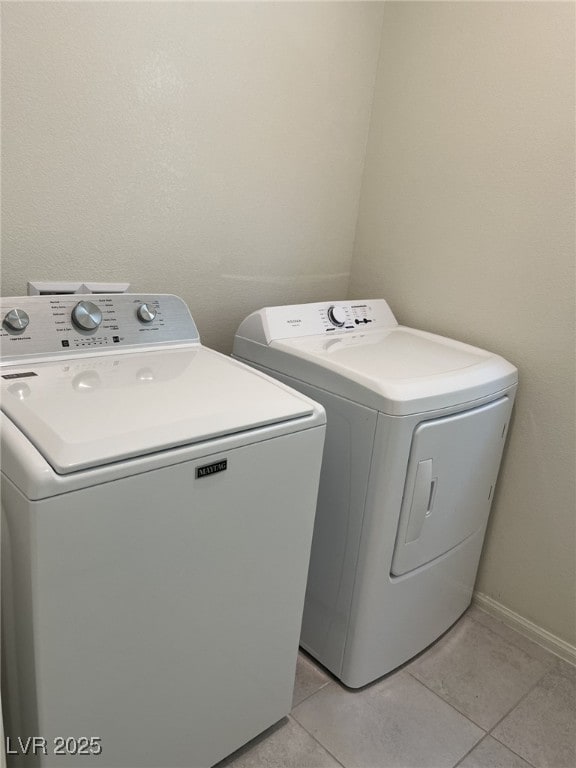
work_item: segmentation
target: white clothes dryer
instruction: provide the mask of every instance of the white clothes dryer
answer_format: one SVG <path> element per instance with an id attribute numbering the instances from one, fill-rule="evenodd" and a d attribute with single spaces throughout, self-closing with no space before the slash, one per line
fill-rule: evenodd
<path id="1" fill-rule="evenodd" d="M 121 768 L 211 766 L 290 712 L 326 417 L 321 407 L 284 385 L 203 346 L 185 303 L 172 295 L 126 295 L 19 297 L 1 300 L 2 556 L 2 687 L 9 765 Z"/>
<path id="2" fill-rule="evenodd" d="M 301 645 L 347 685 L 356 689 L 400 666 L 431 643 L 458 619 L 470 602 L 517 384 L 517 369 L 501 357 L 463 343 L 399 325 L 384 300 L 321 303 L 267 308 L 253 313 L 242 322 L 235 337 L 234 356 L 283 381 L 322 404 L 327 411 L 327 430 L 301 639 Z"/>

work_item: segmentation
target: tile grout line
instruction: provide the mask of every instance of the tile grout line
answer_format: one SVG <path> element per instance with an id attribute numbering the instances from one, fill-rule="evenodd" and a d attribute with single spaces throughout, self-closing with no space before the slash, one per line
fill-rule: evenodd
<path id="1" fill-rule="evenodd" d="M 436 693 L 415 677 L 411 676 L 413 680 L 439 699 L 458 714 L 466 719 L 471 724 L 482 731 L 482 735 L 471 747 L 451 768 L 456 768 L 467 755 L 487 737 L 490 733 L 473 721 L 467 716 Z M 347 766 L 343 763 L 317 738 L 299 721 L 295 718 L 293 718 L 310 736 L 344 768 L 357 768 L 354 766 Z M 330 684 L 340 685 L 337 681 L 329 681 Z"/>
<path id="2" fill-rule="evenodd" d="M 488 738 L 492 738 L 494 740 L 499 744 L 509 750 L 513 754 L 527 764 L 531 768 L 536 768 L 533 764 L 524 757 L 516 752 L 507 745 L 504 744 L 489 733 L 487 732 L 482 739 L 473 746 L 456 764 L 453 768 L 459 768 L 465 759 L 483 742 Z"/>
<path id="3" fill-rule="evenodd" d="M 521 648 L 513 643 L 510 644 L 522 651 L 533 660 L 541 663 L 544 667 L 542 674 L 532 685 L 505 713 L 502 717 L 497 720 L 489 729 L 485 729 L 473 720 L 466 714 L 453 704 L 445 699 L 438 693 L 417 677 L 406 667 L 406 671 L 418 682 L 435 695 L 476 726 L 484 731 L 484 735 L 452 768 L 457 768 L 460 764 L 470 753 L 474 749 L 489 735 L 500 744 L 534 768 L 533 764 L 523 756 L 512 749 L 506 744 L 492 734 L 493 731 L 540 683 L 547 674 L 554 671 L 554 667 L 548 667 L 541 661 L 533 657 Z M 474 622 L 486 629 L 500 639 L 510 643 L 507 639 L 500 636 L 489 627 L 487 627 L 480 622 Z M 473 617 L 469 617 L 474 621 Z"/>
<path id="4" fill-rule="evenodd" d="M 543 672 L 524 694 L 489 728 L 485 728 L 475 721 L 466 713 L 450 702 L 420 679 L 409 669 L 412 660 L 402 667 L 402 671 L 406 671 L 412 678 L 424 688 L 477 728 L 482 731 L 482 735 L 460 759 L 451 768 L 458 768 L 468 755 L 489 736 L 533 768 L 533 764 L 522 755 L 516 752 L 504 742 L 497 738 L 492 733 L 500 724 L 541 682 L 548 673 L 556 671 L 553 663 L 548 666 L 546 662 L 533 656 L 522 647 L 506 637 L 500 635 L 488 626 L 470 616 L 469 618 L 476 624 L 491 633 L 500 640 L 507 642 L 515 648 L 521 651 L 534 661 L 540 663 L 543 667 Z M 294 717 L 294 721 L 301 727 L 340 765 L 347 768 L 319 739 Z M 302 699 L 296 707 L 308 700 L 331 684 L 339 685 L 338 680 L 328 680 L 315 691 Z"/>
<path id="5" fill-rule="evenodd" d="M 408 670 L 405 670 L 410 674 L 413 679 L 442 701 L 449 706 L 475 726 L 483 731 L 485 735 L 490 733 L 489 729 L 485 728 L 471 718 L 471 716 L 464 712 L 455 705 L 446 699 L 436 691 L 428 686 L 425 682 L 421 680 Z"/>
<path id="6" fill-rule="evenodd" d="M 446 699 L 413 674 L 407 670 L 406 671 L 418 682 L 464 717 L 477 727 L 482 729 L 488 735 L 493 735 L 492 732 L 522 701 L 539 685 L 542 680 L 551 670 L 547 668 L 543 674 L 505 713 L 494 725 L 487 729 L 476 722 L 467 714 Z M 497 738 L 496 740 L 500 743 L 507 746 Z"/>
<path id="7" fill-rule="evenodd" d="M 315 695 L 321 690 L 334 681 L 328 680 L 323 683 L 320 687 L 308 694 L 292 707 L 290 713 L 297 707 Z"/>
<path id="8" fill-rule="evenodd" d="M 355 768 L 353 767 L 348 767 L 333 754 L 329 748 L 325 745 L 312 733 L 299 721 L 291 714 L 290 716 L 298 726 L 302 728 L 317 744 L 321 746 L 324 751 L 328 754 L 343 768 Z M 327 685 L 331 685 L 333 681 L 329 681 L 326 685 L 321 688 L 324 689 Z"/>
<path id="9" fill-rule="evenodd" d="M 492 735 L 492 731 L 500 725 L 506 717 L 511 714 L 513 710 L 517 708 L 524 699 L 541 683 L 543 679 L 551 670 L 547 669 L 544 673 L 518 700 L 489 730 L 490 735 Z M 497 740 L 501 743 L 503 743 L 498 738 Z"/>
<path id="10" fill-rule="evenodd" d="M 509 746 L 505 744 L 501 741 L 491 734 L 488 735 L 511 752 L 518 757 L 528 764 L 532 768 L 536 768 L 532 762 L 531 762 L 525 757 L 517 752 Z"/>
<path id="11" fill-rule="evenodd" d="M 542 661 L 530 655 L 526 651 L 507 639 L 500 635 L 489 627 L 477 621 L 471 615 L 469 618 L 479 626 L 491 633 L 495 637 L 521 651 L 533 661 L 542 665 L 544 669 L 541 675 L 532 685 L 505 713 L 494 725 L 487 729 L 475 722 L 472 718 L 462 711 L 454 704 L 450 702 L 417 677 L 409 668 L 413 664 L 410 661 L 404 669 L 413 678 L 466 718 L 475 725 L 491 735 L 492 730 L 498 726 L 506 716 L 507 717 L 542 680 L 548 673 L 554 671 L 554 665 L 549 667 Z"/>
<path id="12" fill-rule="evenodd" d="M 490 729 L 489 734 L 492 738 L 515 754 L 534 768 L 533 764 L 524 756 L 513 749 L 507 744 L 493 734 L 493 730 L 497 728 L 520 704 L 541 682 L 546 675 L 553 670 L 548 669 L 544 674 L 518 701 L 514 706 L 510 708 L 502 718 Z"/>
<path id="13" fill-rule="evenodd" d="M 482 731 L 484 735 L 473 745 L 475 746 L 486 736 L 490 732 L 471 719 L 471 717 L 446 700 L 442 696 L 432 689 L 427 686 L 424 682 L 420 680 L 409 672 L 408 672 L 414 680 L 452 709 L 467 720 L 474 726 Z"/>
<path id="14" fill-rule="evenodd" d="M 461 764 L 471 753 L 474 750 L 489 736 L 489 733 L 485 733 L 483 737 L 475 744 L 471 747 L 469 751 L 459 759 L 457 763 L 452 768 L 458 768 Z"/>

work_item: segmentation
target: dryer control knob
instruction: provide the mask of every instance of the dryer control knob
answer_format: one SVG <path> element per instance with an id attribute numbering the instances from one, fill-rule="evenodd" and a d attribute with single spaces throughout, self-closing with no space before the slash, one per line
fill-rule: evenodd
<path id="1" fill-rule="evenodd" d="M 88 331 L 93 330 L 99 327 L 102 321 L 102 313 L 98 306 L 92 302 L 88 301 L 81 301 L 72 309 L 72 321 L 79 329 Z"/>
<path id="2" fill-rule="evenodd" d="M 137 316 L 140 321 L 146 323 L 150 323 L 155 319 L 157 312 L 153 307 L 145 303 L 139 305 L 137 312 Z"/>
<path id="3" fill-rule="evenodd" d="M 5 316 L 3 320 L 3 325 L 12 331 L 22 331 L 29 325 L 29 316 L 23 309 L 16 308 L 9 311 Z"/>
<path id="4" fill-rule="evenodd" d="M 334 326 L 339 327 L 345 326 L 346 318 L 344 308 L 335 306 L 330 306 L 327 312 L 330 321 Z"/>

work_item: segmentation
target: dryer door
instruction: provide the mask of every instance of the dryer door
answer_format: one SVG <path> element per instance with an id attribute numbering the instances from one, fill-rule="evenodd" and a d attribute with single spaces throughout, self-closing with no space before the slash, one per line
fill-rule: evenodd
<path id="1" fill-rule="evenodd" d="M 456 546 L 486 524 L 502 454 L 511 405 L 511 398 L 503 397 L 498 400 L 477 408 L 453 415 L 420 423 L 414 431 L 391 571 L 393 575 L 402 575 L 436 558 Z"/>

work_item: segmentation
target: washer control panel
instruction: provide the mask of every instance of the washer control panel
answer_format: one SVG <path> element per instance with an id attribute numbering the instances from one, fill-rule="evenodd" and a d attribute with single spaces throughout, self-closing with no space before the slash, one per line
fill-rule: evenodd
<path id="1" fill-rule="evenodd" d="M 89 352 L 172 343 L 199 342 L 199 335 L 187 306 L 181 298 L 171 295 L 129 294 L 91 294 L 87 296 L 72 294 L 64 295 L 0 298 L 0 342 L 1 364 L 13 363 L 21 358 L 63 356 L 76 352 Z"/>
<path id="2" fill-rule="evenodd" d="M 382 299 L 375 300 L 340 301 L 264 308 L 243 322 L 252 324 L 251 319 L 260 316 L 266 343 L 276 340 L 322 334 L 332 334 L 351 333 L 359 330 L 391 328 L 396 326 L 397 322 L 386 301 Z M 242 325 L 237 333 L 242 337 Z"/>

